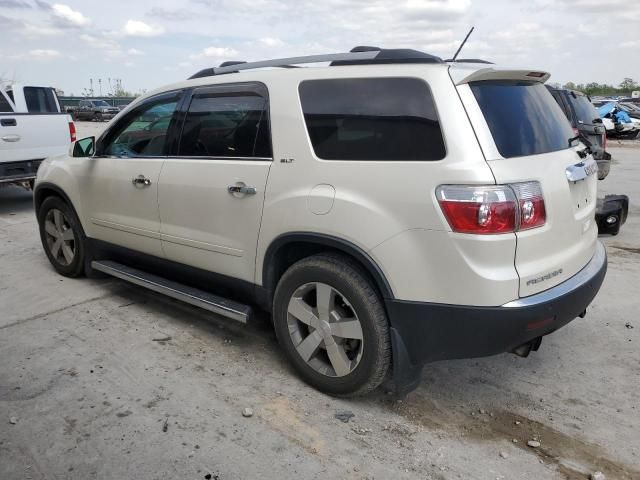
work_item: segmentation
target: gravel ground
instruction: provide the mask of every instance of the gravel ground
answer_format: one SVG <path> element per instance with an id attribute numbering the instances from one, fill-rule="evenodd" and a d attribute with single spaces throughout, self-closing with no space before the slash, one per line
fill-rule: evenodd
<path id="1" fill-rule="evenodd" d="M 640 413 L 638 403 L 640 369 L 637 285 L 640 281 L 640 148 L 611 148 L 615 161 L 610 175 L 599 187 L 607 193 L 626 193 L 632 198 L 630 217 L 618 237 L 604 238 L 611 262 L 605 284 L 584 319 L 579 319 L 544 340 L 541 349 L 525 360 L 508 354 L 482 359 L 441 362 L 426 366 L 421 387 L 400 403 L 381 389 L 368 397 L 349 401 L 322 395 L 299 381 L 279 351 L 267 317 L 243 326 L 116 280 L 66 279 L 54 273 L 41 249 L 29 192 L 13 187 L 0 189 L 0 479 L 200 479 L 301 478 L 404 479 L 585 479 L 600 470 L 610 479 L 640 479 Z M 78 123 L 80 136 L 105 125 Z M 355 415 L 347 424 L 335 418 L 335 414 L 346 409 Z M 253 410 L 253 416 L 243 417 L 245 407 Z M 530 441 L 540 442 L 539 448 L 526 445 Z"/>

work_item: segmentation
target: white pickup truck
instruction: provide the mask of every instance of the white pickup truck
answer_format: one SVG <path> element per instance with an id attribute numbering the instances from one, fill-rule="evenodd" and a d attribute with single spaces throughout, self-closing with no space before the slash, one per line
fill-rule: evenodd
<path id="1" fill-rule="evenodd" d="M 49 87 L 26 86 L 17 84 L 0 84 L 0 186 L 11 183 L 20 184 L 26 187 L 32 187 L 40 162 L 47 157 L 67 153 L 71 142 L 76 140 L 75 126 L 70 116 L 62 112 L 54 89 Z"/>

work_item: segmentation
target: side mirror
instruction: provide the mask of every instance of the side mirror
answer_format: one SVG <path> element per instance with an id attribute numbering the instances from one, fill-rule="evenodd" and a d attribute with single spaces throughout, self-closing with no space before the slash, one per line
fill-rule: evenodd
<path id="1" fill-rule="evenodd" d="M 94 155 L 95 151 L 95 137 L 94 136 L 81 139 L 75 142 L 73 150 L 73 157 L 90 157 Z"/>

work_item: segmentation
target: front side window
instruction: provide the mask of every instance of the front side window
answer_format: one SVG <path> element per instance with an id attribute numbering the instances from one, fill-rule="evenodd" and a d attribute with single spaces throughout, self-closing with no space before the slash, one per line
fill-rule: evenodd
<path id="1" fill-rule="evenodd" d="M 541 154 L 569 148 L 569 141 L 574 135 L 570 124 L 563 112 L 544 85 L 538 82 L 524 81 L 508 81 L 482 81 L 470 83 L 470 87 L 489 127 L 499 153 L 504 157 L 508 158 Z"/>
<path id="2" fill-rule="evenodd" d="M 267 99 L 257 94 L 248 93 L 236 94 L 223 94 L 204 91 L 194 93 L 185 121 L 180 142 L 178 155 L 182 157 L 271 157 L 270 137 L 267 110 Z"/>
<path id="3" fill-rule="evenodd" d="M 107 136 L 101 154 L 113 156 L 125 157 L 166 156 L 166 140 L 168 128 L 179 99 L 177 95 L 143 104 L 121 120 Z"/>
<path id="4" fill-rule="evenodd" d="M 55 99 L 55 94 L 51 88 L 33 87 L 24 87 L 24 94 L 28 112 L 33 113 L 58 113 L 58 108 Z"/>
<path id="5" fill-rule="evenodd" d="M 302 82 L 299 88 L 301 102 L 308 133 L 315 153 L 319 158 L 329 160 L 426 161 L 443 159 L 446 154 L 445 144 L 431 91 L 423 80 L 412 78 L 360 78 L 352 79 L 311 80 Z"/>

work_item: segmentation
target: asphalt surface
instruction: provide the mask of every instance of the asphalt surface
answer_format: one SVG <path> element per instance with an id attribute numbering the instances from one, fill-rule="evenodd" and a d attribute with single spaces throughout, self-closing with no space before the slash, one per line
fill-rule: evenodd
<path id="1" fill-rule="evenodd" d="M 640 413 L 638 404 L 640 321 L 638 316 L 640 268 L 640 148 L 611 148 L 615 160 L 610 176 L 598 186 L 606 193 L 627 193 L 631 198 L 630 216 L 619 236 L 604 238 L 610 261 L 606 282 L 583 320 L 579 319 L 544 340 L 539 351 L 524 359 L 507 354 L 481 359 L 440 362 L 425 367 L 421 387 L 400 403 L 382 389 L 357 400 L 340 400 L 318 393 L 298 379 L 281 354 L 267 318 L 260 318 L 246 327 L 116 280 L 67 279 L 55 274 L 43 253 L 34 216 L 31 193 L 11 186 L 0 191 L 0 479 L 198 479 L 305 478 L 402 479 L 579 479 L 601 470 L 608 479 L 640 479 Z M 347 424 L 333 415 L 346 409 L 355 415 Z M 80 134 L 103 125 L 78 123 Z M 254 409 L 252 418 L 241 416 L 245 406 Z M 541 443 L 536 449 L 527 445 L 531 439 Z"/>

